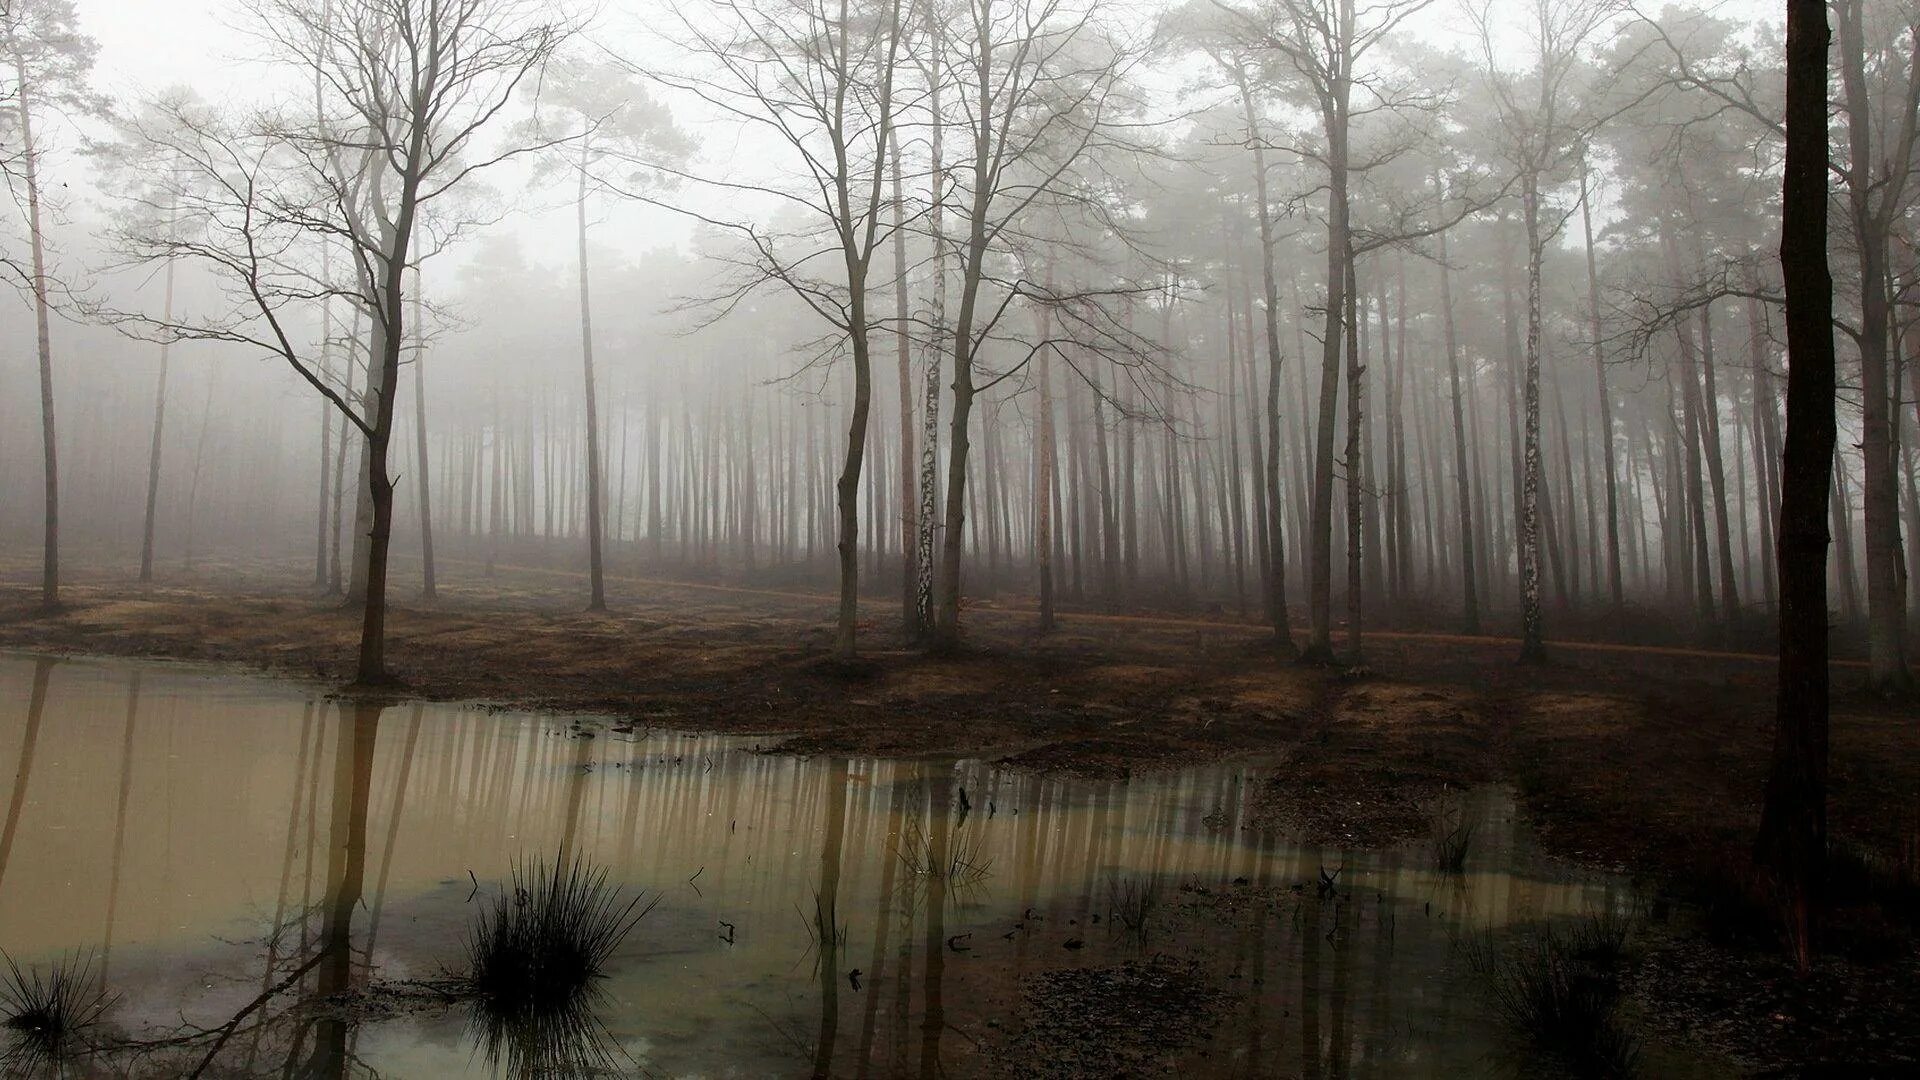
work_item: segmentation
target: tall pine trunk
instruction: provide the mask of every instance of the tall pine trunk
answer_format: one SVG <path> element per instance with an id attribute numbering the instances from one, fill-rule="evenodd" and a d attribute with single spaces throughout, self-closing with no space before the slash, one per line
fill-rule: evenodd
<path id="1" fill-rule="evenodd" d="M 1915 683 L 1906 658 L 1906 617 L 1892 411 L 1897 400 L 1890 377 L 1890 311 L 1885 286 L 1892 224 L 1910 166 L 1896 150 L 1885 163 L 1874 158 L 1872 105 L 1865 70 L 1867 48 L 1862 0 L 1840 0 L 1834 8 L 1838 16 L 1840 63 L 1849 141 L 1848 198 L 1859 268 L 1861 320 L 1858 342 L 1861 362 L 1862 446 L 1861 500 L 1866 570 L 1869 686 L 1881 692 L 1905 694 Z M 1915 118 L 1908 116 L 1901 121 L 1909 140 L 1914 131 Z M 1920 83 L 1920 71 L 1909 76 Z M 1912 111 L 1911 99 L 1902 104 Z"/>
<path id="2" fill-rule="evenodd" d="M 1783 460 L 1779 555 L 1779 654 L 1774 743 L 1755 860 L 1774 875 L 1790 918 L 1790 937 L 1803 970 L 1810 964 L 1816 917 L 1825 893 L 1829 700 L 1826 514 L 1836 438 L 1832 281 L 1827 262 L 1828 137 L 1827 62 L 1829 35 L 1824 0 L 1788 0 L 1786 52 L 1786 144 L 1780 259 L 1785 283 L 1788 344 L 1787 420 Z"/>
<path id="3" fill-rule="evenodd" d="M 1469 461 L 1466 423 L 1464 414 L 1459 352 L 1452 299 L 1451 276 L 1446 231 L 1438 236 L 1438 260 L 1444 343 L 1448 366 L 1450 403 L 1453 425 L 1457 504 L 1459 522 L 1460 562 L 1463 597 L 1462 626 L 1466 634 L 1478 634 L 1480 630 L 1476 568 L 1475 534 L 1472 491 L 1473 469 Z"/>
<path id="4" fill-rule="evenodd" d="M 587 211 L 588 177 L 588 139 L 583 134 L 576 203 L 577 244 L 587 456 L 586 469 L 587 495 L 587 520 L 590 588 L 589 611 L 606 610 L 603 561 L 603 501 L 596 379 L 594 370 L 588 258 Z"/>
<path id="5" fill-rule="evenodd" d="M 1523 398 L 1524 436 L 1519 515 L 1522 623 L 1521 662 L 1542 663 L 1546 656 L 1540 596 L 1540 489 L 1542 474 L 1540 415 L 1540 360 L 1542 308 L 1541 282 L 1544 245 L 1539 218 L 1539 174 L 1530 170 L 1523 178 L 1522 205 L 1528 249 L 1527 313 Z"/>
<path id="6" fill-rule="evenodd" d="M 1275 264 L 1272 209 L 1269 198 L 1265 150 L 1248 83 L 1236 63 L 1235 69 L 1253 150 L 1261 258 L 1267 364 L 1267 433 L 1263 476 L 1257 481 L 1264 486 L 1269 563 L 1264 576 L 1267 591 L 1266 608 L 1272 629 L 1274 646 L 1287 655 L 1295 651 L 1288 615 L 1285 579 L 1285 566 L 1279 476 L 1279 413 L 1282 360 L 1279 342 L 1279 302 Z"/>
<path id="7" fill-rule="evenodd" d="M 419 518 L 420 523 L 423 567 L 422 599 L 431 600 L 437 598 L 432 516 L 426 400 L 424 385 L 424 359 L 426 354 L 420 274 L 416 269 L 415 278 L 416 289 L 412 301 L 414 311 L 413 350 L 416 452 L 415 468 L 418 476 Z"/>
<path id="8" fill-rule="evenodd" d="M 139 580 L 143 583 L 152 582 L 155 547 L 155 532 L 170 353 L 170 340 L 163 340 L 160 345 L 159 368 L 156 382 L 155 405 L 149 460 L 147 492 L 144 517 L 142 551 Z M 171 323 L 174 294 L 175 265 L 169 260 L 165 275 L 163 307 L 165 321 Z M 326 455 L 323 441 L 323 469 Z"/>
<path id="9" fill-rule="evenodd" d="M 59 603 L 58 477 L 54 393 L 43 236 L 38 181 L 38 153 L 34 139 L 29 98 L 29 86 L 24 61 L 16 56 L 16 104 L 19 123 L 23 174 L 26 191 L 32 265 L 32 281 L 41 405 L 44 490 L 42 604 L 50 609 Z"/>
<path id="10" fill-rule="evenodd" d="M 917 506 L 915 476 L 914 421 L 911 374 L 911 340 L 908 330 L 909 310 L 905 216 L 901 155 L 896 131 L 889 134 L 892 163 L 893 240 L 898 402 L 900 422 L 898 480 L 902 573 L 901 592 L 903 626 L 909 639 L 922 632 L 916 600 L 917 568 Z"/>

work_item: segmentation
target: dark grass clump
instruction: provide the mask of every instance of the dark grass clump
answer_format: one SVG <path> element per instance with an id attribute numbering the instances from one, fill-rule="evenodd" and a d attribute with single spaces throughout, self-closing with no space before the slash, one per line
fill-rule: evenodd
<path id="1" fill-rule="evenodd" d="M 607 871 L 577 859 L 568 864 L 539 862 L 513 866 L 510 889 L 499 894 L 481 914 L 467 937 L 468 987 L 475 1000 L 474 1017 L 491 1063 L 503 1061 L 510 1076 L 575 1075 L 603 1070 L 612 1064 L 611 1042 L 598 1018 L 599 984 L 609 960 L 635 926 L 660 900 L 638 892 L 629 897 L 607 880 Z"/>
<path id="2" fill-rule="evenodd" d="M 1160 884 L 1156 878 L 1143 875 L 1122 879 L 1117 876 L 1109 881 L 1109 905 L 1110 917 L 1126 936 L 1143 945 L 1147 940 L 1149 923 L 1160 902 Z"/>
<path id="3" fill-rule="evenodd" d="M 820 950 L 823 943 L 836 949 L 844 946 L 848 943 L 849 930 L 846 924 L 837 918 L 837 905 L 828 901 L 818 889 L 813 894 L 813 915 L 810 919 L 796 907 L 808 934 L 810 950 Z"/>
<path id="4" fill-rule="evenodd" d="M 5 1028 L 6 1040 L 0 1048 L 0 1073 L 11 1076 L 59 1072 L 64 1064 L 89 1055 L 96 1049 L 94 1037 L 105 1013 L 117 999 L 107 992 L 90 954 L 57 960 L 44 973 L 37 965 L 23 970 L 11 956 L 0 951 L 6 970 L 0 974 L 0 1026 Z"/>
<path id="5" fill-rule="evenodd" d="M 956 829 L 949 832 L 945 859 L 939 857 L 932 840 L 915 820 L 910 819 L 895 852 L 910 873 L 917 878 L 937 877 L 945 879 L 952 887 L 976 886 L 990 876 L 992 860 L 985 852 L 985 837 L 974 831 Z"/>
<path id="6" fill-rule="evenodd" d="M 1572 929 L 1546 928 L 1519 938 L 1503 949 L 1495 946 L 1490 935 L 1469 944 L 1468 958 L 1474 972 L 1483 982 L 1494 1008 L 1519 1038 L 1530 1059 L 1557 1072 L 1580 1077 L 1621 1077 L 1634 1075 L 1640 1045 L 1619 1017 L 1630 919 L 1626 915 L 1608 912 L 1589 916 Z"/>
<path id="7" fill-rule="evenodd" d="M 1466 820 L 1460 808 L 1443 804 L 1434 817 L 1431 841 L 1431 849 L 1435 868 L 1444 874 L 1459 875 L 1464 872 L 1476 829 L 1475 822 Z"/>

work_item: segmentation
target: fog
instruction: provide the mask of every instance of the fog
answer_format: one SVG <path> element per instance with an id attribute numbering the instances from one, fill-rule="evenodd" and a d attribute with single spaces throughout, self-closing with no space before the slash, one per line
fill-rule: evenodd
<path id="1" fill-rule="evenodd" d="M 15 570 L 38 569 L 46 547 L 41 360 L 50 374 L 62 575 L 96 577 L 246 574 L 361 595 L 377 523 L 369 475 L 392 480 L 390 594 L 418 597 L 434 561 L 579 570 L 577 600 L 618 603 L 623 575 L 827 589 L 938 639 L 958 640 L 965 604 L 999 597 L 1080 610 L 1197 612 L 1263 620 L 1308 650 L 1353 649 L 1372 626 L 1731 643 L 1765 642 L 1774 605 L 1785 360 L 1780 318 L 1781 23 L 1768 8 L 1397 0 L 1352 11 L 1310 3 L 872 5 L 548 6 L 505 0 L 289 0 L 173 5 L 17 0 L 8 17 L 8 356 L 0 372 L 0 539 Z M 1912 133 L 1911 6 L 1851 5 L 1833 57 L 1837 121 L 1832 244 L 1842 368 L 1830 573 L 1839 641 L 1903 670 L 1915 517 Z M 424 112 L 394 107 L 408 27 L 462 48 Z M 1848 140 L 1871 140 L 1878 177 L 1854 199 Z M 45 283 L 48 341 L 35 350 L 35 278 Z"/>
<path id="2" fill-rule="evenodd" d="M 1880 1075 L 1920 1058 L 1920 739 L 1909 638 L 1920 557 L 1920 0 L 1644 4 L 1595 0 L 0 0 L 0 575 L 0 1071 L 9 1075 L 990 1076 Z"/>

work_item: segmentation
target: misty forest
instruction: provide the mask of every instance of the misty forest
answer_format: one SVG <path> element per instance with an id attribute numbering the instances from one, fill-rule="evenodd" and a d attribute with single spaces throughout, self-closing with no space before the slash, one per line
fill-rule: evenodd
<path id="1" fill-rule="evenodd" d="M 1006 1076 L 1885 1076 L 1920 1069 L 1920 543 L 1920 3 L 1903 0 L 817 0 L 0 0 L 0 283 L 0 689 L 0 1074 L 67 1077 Z"/>

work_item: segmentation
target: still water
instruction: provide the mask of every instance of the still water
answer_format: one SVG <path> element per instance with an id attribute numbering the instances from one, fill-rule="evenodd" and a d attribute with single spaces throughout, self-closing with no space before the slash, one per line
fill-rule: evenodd
<path id="1" fill-rule="evenodd" d="M 1460 807 L 1478 826 L 1465 875 L 1439 875 L 1425 845 L 1368 854 L 1301 848 L 1243 826 L 1262 771 L 1230 766 L 1108 782 L 1037 776 L 975 761 L 797 757 L 761 751 L 757 740 L 601 728 L 590 738 L 565 718 L 439 704 L 375 707 L 331 699 L 323 687 L 172 664 L 0 655 L 0 779 L 7 805 L 0 840 L 0 948 L 23 966 L 88 955 L 118 998 L 108 1017 L 115 1038 L 155 1043 L 242 1018 L 204 1075 L 484 1076 L 497 1074 L 462 1009 L 407 990 L 462 969 L 465 933 L 520 859 L 586 857 L 626 888 L 660 898 L 613 958 L 596 1018 L 624 1076 L 1121 1074 L 1177 1042 L 1183 1071 L 1207 1075 L 1451 1075 L 1486 1072 L 1500 1034 L 1459 956 L 1462 935 L 1620 904 L 1620 884 L 1529 857 L 1509 799 L 1483 791 Z M 149 1046 L 103 1059 L 107 1074 L 180 1075 L 199 1063 L 212 1041 L 186 1049 Z M 1178 972 L 1162 1002 L 1129 988 L 1142 971 Z"/>

